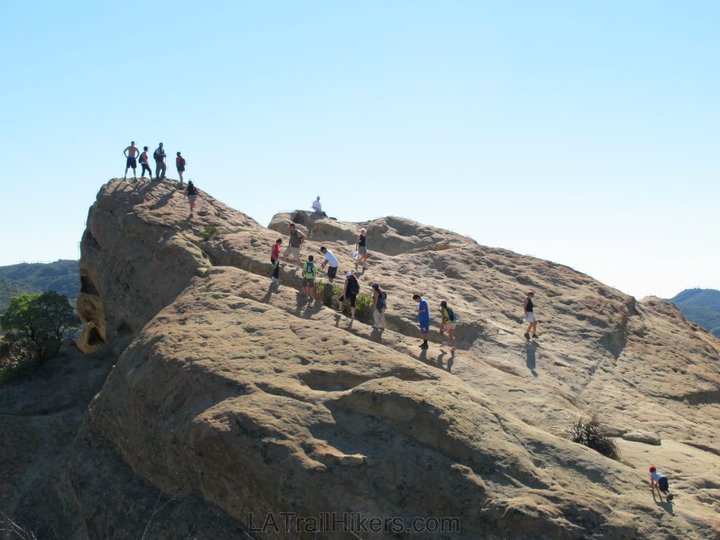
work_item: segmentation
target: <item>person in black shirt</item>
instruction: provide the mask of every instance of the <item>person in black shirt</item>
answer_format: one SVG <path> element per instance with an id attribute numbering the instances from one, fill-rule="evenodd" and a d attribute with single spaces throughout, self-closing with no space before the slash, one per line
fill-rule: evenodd
<path id="1" fill-rule="evenodd" d="M 530 339 L 530 332 L 532 332 L 532 338 L 538 338 L 537 333 L 536 335 L 538 321 L 534 313 L 534 305 L 533 301 L 534 297 L 534 291 L 529 291 L 524 302 L 524 311 L 525 321 L 529 324 L 524 335 L 525 339 Z"/>

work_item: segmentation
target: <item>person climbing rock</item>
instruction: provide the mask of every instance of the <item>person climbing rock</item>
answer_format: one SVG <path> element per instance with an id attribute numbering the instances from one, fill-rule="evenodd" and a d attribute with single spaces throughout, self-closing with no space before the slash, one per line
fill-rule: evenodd
<path id="1" fill-rule="evenodd" d="M 441 339 L 444 341 L 445 332 L 447 332 L 447 341 L 453 352 L 456 350 L 455 331 L 455 326 L 456 316 L 453 310 L 448 305 L 444 299 L 440 304 L 441 319 L 440 332 Z"/>
<path id="2" fill-rule="evenodd" d="M 339 265 L 338 260 L 331 250 L 328 250 L 324 245 L 320 249 L 321 253 L 323 254 L 325 259 L 321 265 L 323 269 L 328 266 L 327 274 L 328 280 L 331 284 L 336 277 Z"/>
<path id="3" fill-rule="evenodd" d="M 165 178 L 166 172 L 166 166 L 165 162 L 166 154 L 161 141 L 158 147 L 154 152 L 153 156 L 155 160 L 156 164 L 156 179 Z"/>
<path id="4" fill-rule="evenodd" d="M 529 291 L 524 302 L 524 315 L 525 321 L 529 324 L 524 335 L 525 339 L 530 339 L 530 334 L 532 331 L 532 338 L 539 338 L 536 332 L 538 321 L 534 313 L 534 291 Z"/>
<path id="5" fill-rule="evenodd" d="M 417 318 L 423 341 L 419 348 L 423 349 L 428 349 L 428 338 L 430 322 L 430 317 L 428 304 L 426 300 L 418 294 L 414 294 L 413 298 L 418 304 L 418 311 Z"/>
<path id="6" fill-rule="evenodd" d="M 289 228 L 289 244 L 283 253 L 283 259 L 288 260 L 291 255 L 295 258 L 295 263 L 299 265 L 301 260 L 300 251 L 301 246 L 304 240 L 304 236 L 297 229 L 294 223 L 290 222 L 288 226 Z"/>
<path id="7" fill-rule="evenodd" d="M 657 491 L 662 503 L 662 495 L 665 494 L 667 502 L 671 501 L 674 497 L 669 491 L 669 483 L 667 477 L 658 471 L 655 466 L 649 466 L 650 480 L 650 488 L 653 493 L 653 499 L 655 494 L 655 490 L 657 489 Z"/>
<path id="8" fill-rule="evenodd" d="M 278 238 L 273 245 L 271 253 L 271 281 L 272 285 L 279 285 L 280 256 L 280 247 L 282 243 L 282 239 Z"/>
<path id="9" fill-rule="evenodd" d="M 178 173 L 180 181 L 180 185 L 184 184 L 183 183 L 183 173 L 185 170 L 186 161 L 180 152 L 176 152 L 176 166 Z"/>
<path id="10" fill-rule="evenodd" d="M 351 319 L 355 319 L 356 300 L 360 290 L 360 285 L 355 275 L 351 272 L 346 272 L 345 276 L 346 278 L 343 294 L 339 299 L 339 311 L 342 311 L 342 304 L 347 300 L 350 304 L 350 315 Z"/>
<path id="11" fill-rule="evenodd" d="M 309 301 L 315 298 L 315 280 L 318 269 L 316 264 L 315 264 L 313 255 L 309 255 L 307 261 L 302 265 L 303 285 L 303 291 Z"/>
<path id="12" fill-rule="evenodd" d="M 141 177 L 144 177 L 146 170 L 148 174 L 147 178 L 152 179 L 152 172 L 149 166 L 148 162 L 149 158 L 148 153 L 148 147 L 144 145 L 143 151 L 139 158 L 139 161 L 142 167 Z"/>
<path id="13" fill-rule="evenodd" d="M 358 254 L 358 257 L 355 262 L 355 270 L 357 271 L 359 265 L 362 265 L 365 271 L 367 267 L 367 257 L 366 234 L 366 228 L 361 228 L 359 232 L 358 238 L 356 244 L 355 249 Z"/>
<path id="14" fill-rule="evenodd" d="M 371 286 L 373 290 L 373 313 L 374 323 L 373 328 L 379 330 L 385 330 L 385 313 L 387 305 L 387 294 L 378 283 L 373 283 Z"/>
<path id="15" fill-rule="evenodd" d="M 139 153 L 139 149 L 135 146 L 135 142 L 131 140 L 131 144 L 124 150 L 124 154 L 126 158 L 126 167 L 124 177 L 126 180 L 128 169 L 133 168 L 133 176 L 136 180 L 137 154 Z"/>

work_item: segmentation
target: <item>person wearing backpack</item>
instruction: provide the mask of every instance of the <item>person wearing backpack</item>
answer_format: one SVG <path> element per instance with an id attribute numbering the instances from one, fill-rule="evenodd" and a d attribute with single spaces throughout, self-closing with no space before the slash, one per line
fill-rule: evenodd
<path id="1" fill-rule="evenodd" d="M 180 185 L 183 186 L 183 173 L 185 170 L 186 160 L 182 157 L 181 152 L 176 152 L 176 166 L 178 173 L 180 181 Z"/>
<path id="2" fill-rule="evenodd" d="M 149 166 L 148 162 L 149 158 L 148 153 L 148 147 L 144 145 L 143 151 L 139 158 L 139 161 L 142 167 L 141 177 L 144 177 L 146 170 L 148 174 L 148 178 L 152 179 L 152 172 Z"/>
<path id="3" fill-rule="evenodd" d="M 156 179 L 165 178 L 166 172 L 166 168 L 165 159 L 166 155 L 163 147 L 163 143 L 161 141 L 158 147 L 154 152 L 153 156 L 156 163 Z"/>
<path id="4" fill-rule="evenodd" d="M 418 311 L 417 318 L 423 341 L 420 346 L 421 349 L 428 349 L 428 338 L 430 323 L 429 307 L 427 301 L 418 294 L 414 294 L 413 298 L 418 304 Z"/>
<path id="5" fill-rule="evenodd" d="M 312 300 L 315 296 L 315 279 L 318 269 L 316 264 L 315 264 L 313 255 L 309 255 L 307 261 L 302 265 L 303 285 L 303 291 L 307 297 L 308 301 Z"/>
<path id="6" fill-rule="evenodd" d="M 350 302 L 350 313 L 351 319 L 355 319 L 356 299 L 360 291 L 360 285 L 356 277 L 352 272 L 348 271 L 346 274 L 346 280 L 343 294 L 339 299 L 340 306 L 339 311 L 342 311 L 342 303 L 346 300 Z"/>
<path id="7" fill-rule="evenodd" d="M 456 351 L 455 330 L 455 322 L 457 318 L 452 309 L 448 306 L 446 301 L 442 300 L 440 304 L 441 317 L 440 332 L 441 340 L 445 343 L 445 331 L 447 331 L 447 342 L 451 347 L 452 352 Z"/>
<path id="8" fill-rule="evenodd" d="M 373 295 L 373 310 L 374 324 L 373 329 L 384 330 L 385 328 L 385 314 L 387 303 L 387 294 L 378 283 L 372 283 Z"/>

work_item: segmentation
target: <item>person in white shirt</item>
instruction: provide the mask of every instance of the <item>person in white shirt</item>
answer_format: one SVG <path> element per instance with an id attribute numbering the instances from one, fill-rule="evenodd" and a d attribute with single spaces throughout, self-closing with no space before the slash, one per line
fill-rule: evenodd
<path id="1" fill-rule="evenodd" d="M 314 211 L 315 214 L 318 215 L 325 217 L 326 215 L 322 210 L 322 206 L 320 200 L 320 196 L 317 196 L 316 200 L 312 202 L 312 207 Z"/>
<path id="2" fill-rule="evenodd" d="M 649 470 L 650 474 L 650 487 L 654 497 L 656 488 L 661 501 L 662 503 L 662 494 L 664 493 L 668 502 L 673 499 L 673 495 L 669 491 L 669 483 L 666 476 L 659 472 L 655 466 L 650 466 Z"/>
<path id="3" fill-rule="evenodd" d="M 325 247 L 323 245 L 320 249 L 321 253 L 323 254 L 325 259 L 321 265 L 321 268 L 326 268 L 324 267 L 329 264 L 327 272 L 328 280 L 331 284 L 337 275 L 339 264 L 338 260 L 334 254 L 329 250 Z"/>

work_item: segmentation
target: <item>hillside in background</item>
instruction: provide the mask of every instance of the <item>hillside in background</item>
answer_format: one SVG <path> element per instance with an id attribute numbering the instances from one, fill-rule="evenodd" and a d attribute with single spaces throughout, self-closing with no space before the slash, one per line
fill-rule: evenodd
<path id="1" fill-rule="evenodd" d="M 720 337 L 720 291 L 712 289 L 707 289 L 695 288 L 685 290 L 669 300 L 678 307 L 683 315 L 689 320 L 702 326 L 717 337 Z"/>
<path id="2" fill-rule="evenodd" d="M 78 266 L 78 260 L 60 260 L 50 263 L 24 263 L 0 267 L 0 313 L 7 309 L 11 297 L 28 292 L 42 292 L 53 291 L 67 296 L 73 303 L 80 289 Z"/>

